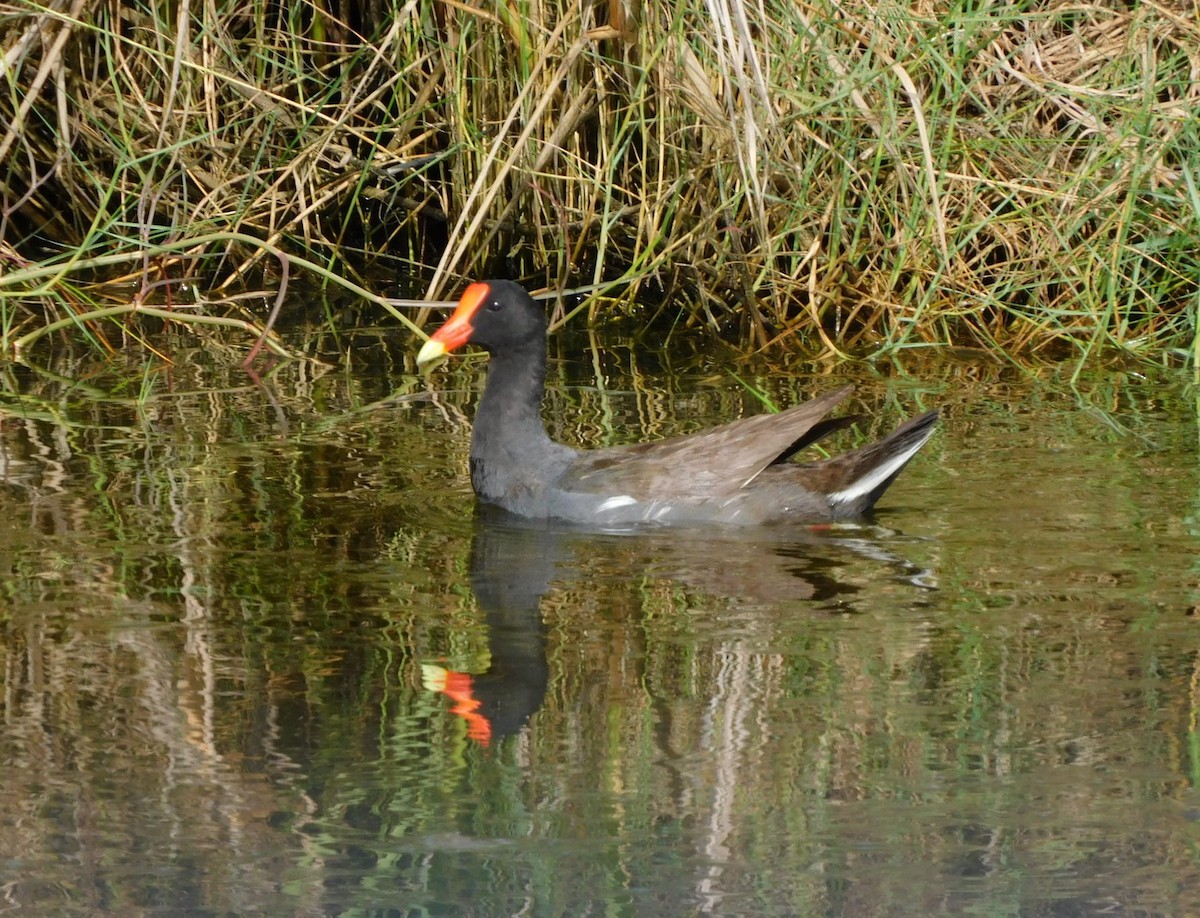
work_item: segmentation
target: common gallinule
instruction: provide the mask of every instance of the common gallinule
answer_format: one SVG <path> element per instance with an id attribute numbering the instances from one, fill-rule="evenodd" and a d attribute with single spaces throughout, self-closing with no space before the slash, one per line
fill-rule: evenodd
<path id="1" fill-rule="evenodd" d="M 855 418 L 824 418 L 852 389 L 844 387 L 779 413 L 744 418 L 701 432 L 648 443 L 590 450 L 575 449 L 552 441 L 540 417 L 545 378 L 547 325 L 544 311 L 520 285 L 500 279 L 469 285 L 451 317 L 421 349 L 416 360 L 422 365 L 470 342 L 491 354 L 486 385 L 475 416 L 470 453 L 471 480 L 478 498 L 520 516 L 619 527 L 648 522 L 752 525 L 783 522 L 809 523 L 854 518 L 867 512 L 931 435 L 937 416 L 936 410 L 910 420 L 879 441 L 825 461 L 804 464 L 785 461 L 825 435 L 852 424 Z"/>

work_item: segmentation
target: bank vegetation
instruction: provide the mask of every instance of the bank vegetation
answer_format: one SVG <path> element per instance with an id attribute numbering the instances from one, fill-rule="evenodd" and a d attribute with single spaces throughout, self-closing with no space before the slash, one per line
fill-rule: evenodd
<path id="1" fill-rule="evenodd" d="M 1200 363 L 1200 24 L 1190 3 L 813 0 L 809 2 L 574 0 L 387 2 L 380 0 L 139 0 L 0 1 L 0 332 L 7 355 L 54 333 L 112 347 L 165 321 L 234 322 L 233 336 L 287 322 L 295 301 L 285 289 L 300 273 L 395 310 L 394 295 L 447 300 L 470 278 L 503 273 L 549 289 L 584 290 L 591 317 L 619 310 L 676 328 L 702 325 L 753 349 L 788 347 L 859 356 L 915 347 L 960 344 L 1028 358 L 1119 354 L 1195 367 Z"/>

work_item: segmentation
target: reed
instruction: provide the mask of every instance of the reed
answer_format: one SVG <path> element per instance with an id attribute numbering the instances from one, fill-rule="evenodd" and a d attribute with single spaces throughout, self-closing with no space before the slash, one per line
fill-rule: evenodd
<path id="1" fill-rule="evenodd" d="M 465 279 L 504 270 L 539 286 L 601 290 L 590 314 L 657 300 L 673 313 L 675 326 L 709 327 L 752 348 L 803 348 L 856 356 L 958 343 L 1025 357 L 1121 355 L 1200 368 L 1200 176 L 1200 80 L 1200 24 L 1171 3 L 861 1 L 766 4 L 748 0 L 461 2 L 55 0 L 48 3 L 0 2 L 5 89 L 0 108 L 0 327 L 6 351 L 41 328 L 76 327 L 103 341 L 103 319 L 62 323 L 122 304 L 168 305 L 186 279 L 208 313 L 224 314 L 222 299 L 245 283 L 276 287 L 291 258 L 325 281 L 365 285 L 360 272 L 384 266 L 433 299 L 450 295 Z M 117 278 L 94 267 L 107 257 L 125 258 L 128 270 Z M 266 305 L 253 319 L 265 330 L 279 313 Z"/>

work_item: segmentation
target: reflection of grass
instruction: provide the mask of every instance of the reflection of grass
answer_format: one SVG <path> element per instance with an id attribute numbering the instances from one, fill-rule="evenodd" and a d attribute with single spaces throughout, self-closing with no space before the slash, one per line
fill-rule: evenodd
<path id="1" fill-rule="evenodd" d="M 114 347 L 95 312 L 130 302 L 166 305 L 199 277 L 211 312 L 234 310 L 220 299 L 233 284 L 291 264 L 336 284 L 364 257 L 385 250 L 438 297 L 497 261 L 549 287 L 611 285 L 627 303 L 642 292 L 665 293 L 688 322 L 712 326 L 755 347 L 794 341 L 834 353 L 863 354 L 958 342 L 1023 353 L 1091 355 L 1102 348 L 1140 358 L 1197 360 L 1200 195 L 1197 176 L 1200 39 L 1194 23 L 1154 4 L 1126 10 L 1058 1 L 941 8 L 925 15 L 892 0 L 762 6 L 738 0 L 582 4 L 537 0 L 519 5 L 248 3 L 240 4 L 75 4 L 73 14 L 32 3 L 9 11 L 9 91 L 0 102 L 0 321 L 6 347 L 72 315 L 97 348 Z M 124 263 L 135 295 L 86 285 L 108 258 Z"/>

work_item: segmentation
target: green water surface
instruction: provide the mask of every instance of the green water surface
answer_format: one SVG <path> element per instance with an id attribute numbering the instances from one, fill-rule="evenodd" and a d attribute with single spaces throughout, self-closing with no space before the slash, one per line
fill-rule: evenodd
<path id="1" fill-rule="evenodd" d="M 342 365 L 282 364 L 258 383 L 218 354 L 177 350 L 172 368 L 8 367 L 0 430 L 0 914 L 680 915 L 1193 914 L 1200 900 L 1200 587 L 1196 403 L 1177 379 L 1099 368 L 1070 388 L 1065 371 L 1028 373 L 972 361 L 782 370 L 696 359 L 647 367 L 622 346 L 552 362 L 549 407 L 557 437 L 591 446 L 665 435 L 764 410 L 744 381 L 784 406 L 852 380 L 859 386 L 849 410 L 869 417 L 834 449 L 883 432 L 917 411 L 942 406 L 940 431 L 882 501 L 877 517 L 862 527 L 592 534 L 513 524 L 476 514 L 465 471 L 470 418 L 483 367 L 474 362 L 421 381 L 396 353 L 368 343 Z M 446 672 L 473 680 L 459 698 L 437 688 Z"/>

